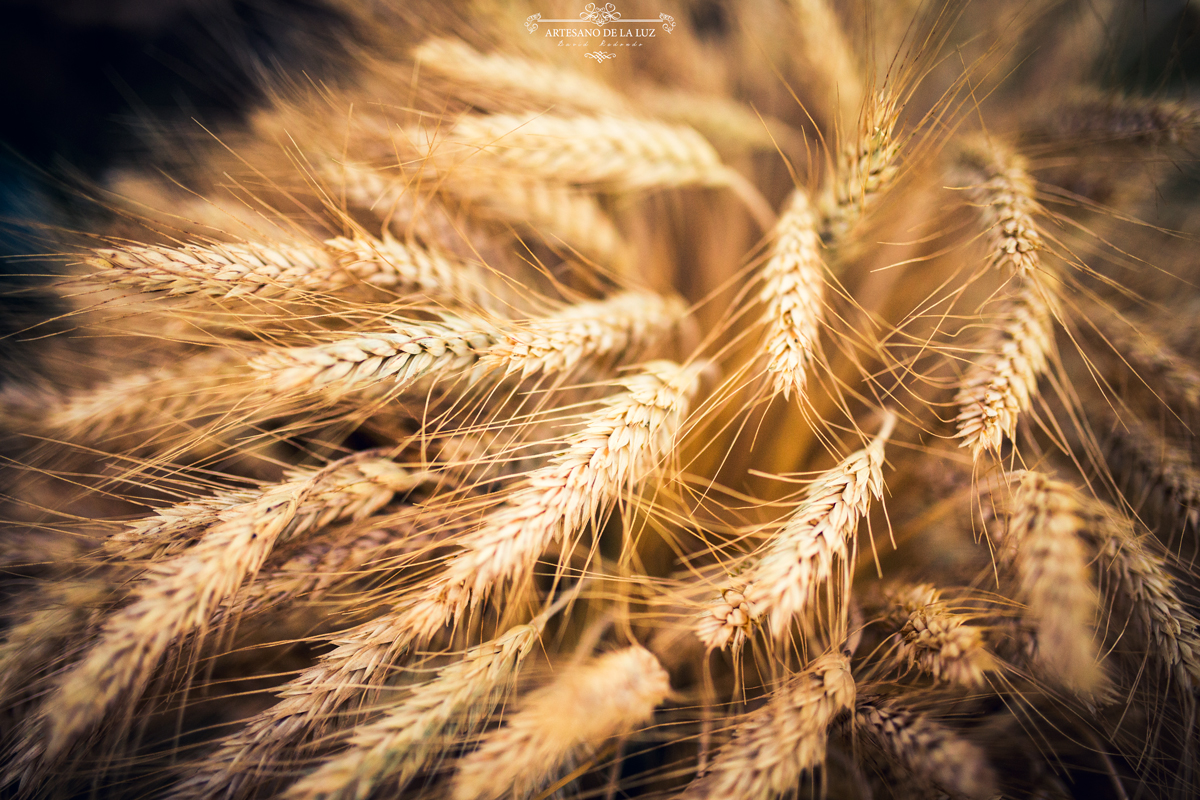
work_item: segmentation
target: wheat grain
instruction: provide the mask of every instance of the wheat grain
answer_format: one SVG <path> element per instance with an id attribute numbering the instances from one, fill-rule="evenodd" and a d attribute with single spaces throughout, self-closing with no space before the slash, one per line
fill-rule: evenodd
<path id="1" fill-rule="evenodd" d="M 775 391 L 788 396 L 793 389 L 800 395 L 805 389 L 808 368 L 813 361 L 822 321 L 824 290 L 823 268 L 815 219 L 806 192 L 797 188 L 775 229 L 776 239 L 771 256 L 763 271 L 765 284 L 760 297 L 767 307 L 764 320 L 769 330 L 764 348 L 768 355 L 767 370 L 773 374 Z"/>
<path id="2" fill-rule="evenodd" d="M 709 798 L 733 798 L 737 800 L 766 800 L 794 789 L 802 774 L 824 764 L 829 727 L 841 713 L 854 708 L 856 690 L 848 659 L 840 653 L 826 653 L 815 660 L 805 670 L 790 677 L 772 693 L 765 705 L 750 714 L 735 728 L 733 738 L 718 754 L 708 775 L 693 782 L 682 795 L 683 800 L 705 800 Z"/>
<path id="3" fill-rule="evenodd" d="M 670 693 L 669 677 L 656 658 L 638 645 L 601 656 L 590 663 L 562 672 L 551 685 L 529 697 L 504 727 L 487 736 L 478 749 L 460 760 L 449 796 L 455 800 L 493 800 L 504 796 L 524 800 L 555 776 L 569 759 L 576 756 L 587 757 L 609 738 L 633 733 L 637 727 L 650 719 L 655 709 Z"/>
<path id="4" fill-rule="evenodd" d="M 404 787 L 429 763 L 452 745 L 460 736 L 479 727 L 508 692 L 522 663 L 536 642 L 541 629 L 533 625 L 520 625 L 466 653 L 462 659 L 442 669 L 434 680 L 414 687 L 399 701 L 386 707 L 379 719 L 354 729 L 349 748 L 291 787 L 284 797 L 293 799 L 316 798 L 365 800 L 380 782 L 389 778 L 394 786 Z"/>

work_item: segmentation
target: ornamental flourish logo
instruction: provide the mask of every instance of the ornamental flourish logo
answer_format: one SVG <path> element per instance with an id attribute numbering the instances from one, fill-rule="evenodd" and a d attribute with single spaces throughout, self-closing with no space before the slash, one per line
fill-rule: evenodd
<path id="1" fill-rule="evenodd" d="M 527 32 L 532 35 L 542 29 L 544 38 L 557 40 L 557 46 L 572 46 L 585 47 L 598 45 L 610 49 L 587 52 L 582 55 L 601 64 L 617 55 L 610 50 L 619 47 L 639 47 L 644 45 L 645 40 L 654 39 L 659 30 L 667 34 L 672 33 L 676 26 L 675 20 L 670 14 L 660 13 L 657 18 L 624 18 L 612 2 L 603 4 L 588 3 L 576 18 L 543 18 L 540 13 L 530 15 L 524 23 Z"/>

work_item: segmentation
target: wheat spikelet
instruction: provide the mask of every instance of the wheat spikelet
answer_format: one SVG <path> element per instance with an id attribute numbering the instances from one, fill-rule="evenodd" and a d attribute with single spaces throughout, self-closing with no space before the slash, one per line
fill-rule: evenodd
<path id="1" fill-rule="evenodd" d="M 821 326 L 824 283 L 816 222 L 804 189 L 797 189 L 776 226 L 776 239 L 770 259 L 763 270 L 765 283 L 760 298 L 767 306 L 765 321 L 768 327 L 765 349 L 769 357 L 767 368 L 773 374 L 775 391 L 788 396 L 793 389 L 799 394 L 805 390 L 808 369 L 813 360 Z"/>
<path id="2" fill-rule="evenodd" d="M 701 613 L 695 625 L 696 634 L 704 645 L 710 650 L 732 647 L 735 652 L 739 651 L 751 634 L 760 616 L 756 609 L 747 599 L 744 592 L 745 587 L 723 589 L 719 600 L 712 603 L 712 607 Z"/>
<path id="3" fill-rule="evenodd" d="M 421 68 L 451 82 L 456 93 L 484 107 L 509 106 L 520 103 L 538 106 L 538 111 L 548 108 L 615 113 L 628 106 L 624 96 L 582 73 L 508 54 L 496 53 L 483 54 L 458 39 L 434 38 L 423 42 L 412 54 Z"/>
<path id="4" fill-rule="evenodd" d="M 402 788 L 459 736 L 476 728 L 506 696 L 524 659 L 534 645 L 541 630 L 533 625 L 520 625 L 466 653 L 462 659 L 442 669 L 434 680 L 413 687 L 403 699 L 385 708 L 380 718 L 353 731 L 350 747 L 292 786 L 285 796 L 294 800 L 305 798 L 354 798 L 364 800 L 381 781 L 390 779 Z"/>
<path id="5" fill-rule="evenodd" d="M 843 586 L 848 586 L 849 572 L 852 566 L 848 542 L 855 534 L 860 517 L 866 513 L 872 496 L 881 497 L 884 447 L 895 425 L 895 416 L 888 414 L 877 437 L 867 447 L 852 454 L 835 467 L 822 474 L 807 490 L 805 498 L 767 545 L 761 556 L 745 574 L 745 599 L 759 616 L 768 616 L 771 634 L 780 640 L 787 634 L 795 617 L 803 617 L 811 610 L 823 586 L 834 597 L 833 590 L 825 585 L 834 577 L 835 567 L 839 568 Z M 832 607 L 830 613 L 836 618 L 841 616 Z"/>
<path id="6" fill-rule="evenodd" d="M 570 757 L 586 757 L 610 737 L 629 734 L 652 717 L 654 710 L 670 693 L 669 677 L 657 659 L 642 647 L 635 646 L 601 656 L 590 663 L 563 672 L 551 685 L 529 697 L 504 727 L 487 736 L 479 748 L 459 761 L 450 795 L 454 800 L 490 800 L 506 796 L 524 800 L 555 776 Z"/>
<path id="7" fill-rule="evenodd" d="M 839 151 L 833 176 L 819 203 L 822 239 L 830 243 L 840 243 L 894 180 L 898 172 L 896 161 L 901 145 L 894 136 L 900 105 L 896 98 L 884 90 L 871 98 L 864 109 L 858 135 Z M 816 0 L 804 0 L 804 5 L 813 4 Z"/>
<path id="8" fill-rule="evenodd" d="M 628 390 L 609 398 L 572 438 L 570 447 L 528 477 L 523 487 L 508 493 L 505 503 L 472 533 L 435 582 L 402 607 L 336 637 L 337 648 L 285 686 L 279 703 L 249 722 L 246 728 L 226 741 L 199 772 L 176 788 L 180 796 L 194 798 L 238 794 L 252 777 L 242 770 L 302 737 L 322 718 L 360 695 L 392 657 L 417 640 L 427 638 L 505 579 L 517 580 L 553 541 L 577 537 L 583 527 L 606 512 L 632 487 L 643 479 L 669 451 L 705 364 L 684 367 L 662 360 L 646 365 L 641 373 L 622 380 Z"/>
<path id="9" fill-rule="evenodd" d="M 1091 627 L 1098 613 L 1098 596 L 1088 569 L 1092 559 L 1081 537 L 1084 521 L 1077 493 L 1069 485 L 1032 471 L 1021 475 L 1013 497 L 1013 510 L 1000 552 L 1001 563 L 1014 565 L 1019 578 L 1021 593 L 1037 631 L 1037 659 L 1049 673 L 1069 688 L 1086 695 L 1099 692 L 1105 681 Z"/>
<path id="10" fill-rule="evenodd" d="M 411 489 L 425 479 L 424 474 L 413 474 L 386 459 L 358 457 L 264 490 L 255 500 L 218 512 L 218 519 L 191 548 L 173 557 L 152 563 L 135 593 L 135 599 L 106 622 L 101 638 L 63 678 L 43 710 L 47 725 L 45 759 L 52 759 L 95 722 L 121 694 L 140 692 L 158 662 L 173 642 L 204 626 L 217 608 L 226 603 L 248 577 L 255 574 L 278 542 L 328 524 L 338 518 L 368 514 L 385 504 L 396 492 Z"/>
<path id="11" fill-rule="evenodd" d="M 854 707 L 856 690 L 848 659 L 840 653 L 827 653 L 814 660 L 805 670 L 790 677 L 770 695 L 766 704 L 750 714 L 735 728 L 733 738 L 717 755 L 710 773 L 692 783 L 681 796 L 687 800 L 703 800 L 707 798 L 728 798 L 764 800 L 791 790 L 804 773 L 824 764 L 829 727 L 840 714 Z"/>
<path id="12" fill-rule="evenodd" d="M 907 773 L 924 789 L 947 793 L 953 797 L 988 798 L 995 796 L 997 787 L 996 775 L 984 753 L 975 745 L 963 739 L 947 728 L 918 713 L 876 701 L 859 703 L 855 711 L 855 721 L 858 727 L 878 749 Z"/>
<path id="13" fill-rule="evenodd" d="M 985 673 L 995 668 L 994 661 L 986 649 L 980 628 L 967 624 L 966 618 L 949 610 L 941 597 L 941 592 L 929 584 L 901 587 L 892 594 L 891 601 L 894 607 L 889 619 L 903 627 L 894 637 L 897 644 L 896 657 L 938 681 L 973 688 L 981 688 L 985 682 Z"/>

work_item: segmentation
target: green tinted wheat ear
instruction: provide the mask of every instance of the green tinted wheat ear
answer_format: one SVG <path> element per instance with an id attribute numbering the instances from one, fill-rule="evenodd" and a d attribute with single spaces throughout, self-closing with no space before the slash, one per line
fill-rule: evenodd
<path id="1" fill-rule="evenodd" d="M 769 358 L 767 369 L 773 375 L 775 391 L 788 396 L 792 390 L 802 394 L 806 384 L 808 370 L 813 361 L 822 321 L 824 289 L 823 265 L 814 215 L 805 191 L 797 188 L 776 226 L 776 240 L 769 260 L 764 268 L 765 285 L 760 296 L 767 308 L 764 320 L 768 328 L 765 349 Z"/>
<path id="2" fill-rule="evenodd" d="M 107 620 L 99 638 L 79 663 L 67 671 L 44 708 L 47 744 L 45 758 L 53 759 L 83 732 L 95 724 L 118 698 L 126 693 L 139 694 L 168 648 L 185 636 L 204 627 L 219 607 L 226 605 L 248 577 L 255 575 L 276 544 L 339 519 L 371 513 L 390 500 L 396 491 L 407 491 L 425 480 L 424 474 L 412 474 L 390 461 L 356 455 L 345 462 L 264 490 L 255 500 L 225 509 L 192 547 L 172 557 L 151 563 L 134 592 L 134 600 Z"/>
<path id="3" fill-rule="evenodd" d="M 999 554 L 1001 563 L 1015 566 L 1021 594 L 1037 632 L 1037 658 L 1049 674 L 1070 688 L 1084 695 L 1094 694 L 1103 687 L 1105 681 L 1092 628 L 1098 612 L 1099 600 L 1089 567 L 1092 559 L 1081 536 L 1085 525 L 1078 493 L 1069 485 L 1032 471 L 1021 475 L 1012 500 L 1013 509 Z"/>
<path id="4" fill-rule="evenodd" d="M 818 658 L 803 671 L 792 676 L 771 693 L 765 705 L 750 713 L 734 730 L 733 738 L 717 755 L 708 774 L 692 783 L 682 795 L 683 800 L 769 800 L 794 788 L 803 774 L 824 764 L 829 727 L 841 714 L 854 708 L 856 692 L 848 658 L 839 653 L 828 653 Z"/>
<path id="5" fill-rule="evenodd" d="M 860 702 L 855 711 L 855 720 L 858 730 L 892 762 L 896 764 L 922 788 L 928 791 L 948 793 L 951 797 L 990 798 L 995 796 L 997 787 L 996 775 L 983 751 L 951 730 L 919 713 L 898 708 L 880 701 Z"/>
<path id="6" fill-rule="evenodd" d="M 609 398 L 601 409 L 588 416 L 581 431 L 571 437 L 570 446 L 530 475 L 466 539 L 438 577 L 417 596 L 403 599 L 397 609 L 337 636 L 337 647 L 283 688 L 280 702 L 252 720 L 208 759 L 201 770 L 177 789 L 181 797 L 238 796 L 254 778 L 250 770 L 288 746 L 298 744 L 331 713 L 362 697 L 395 655 L 417 641 L 425 641 L 505 581 L 522 582 L 547 547 L 560 541 L 568 551 L 590 522 L 604 518 L 612 507 L 649 476 L 670 451 L 706 364 L 686 366 L 660 361 L 647 364 L 641 372 L 621 380 L 626 390 Z"/>
<path id="7" fill-rule="evenodd" d="M 335 800 L 364 800 L 385 779 L 392 786 L 404 787 L 430 762 L 440 757 L 461 735 L 469 733 L 486 720 L 510 689 L 520 667 L 537 640 L 540 630 L 532 625 L 520 625 L 497 638 L 469 651 L 462 660 L 440 670 L 435 680 L 411 688 L 402 699 L 384 708 L 381 717 L 354 730 L 347 750 L 329 760 L 289 789 L 286 796 L 290 800 L 307 798 Z"/>
<path id="8" fill-rule="evenodd" d="M 807 489 L 805 498 L 766 546 L 762 554 L 744 575 L 745 597 L 757 615 L 768 617 L 771 633 L 779 640 L 786 635 L 795 619 L 807 617 L 824 589 L 833 605 L 842 606 L 843 593 L 847 590 L 852 561 L 850 546 L 860 519 L 867 512 L 871 497 L 881 497 L 884 448 L 896 422 L 895 416 L 889 414 L 876 438 L 867 447 L 852 454 L 835 467 L 825 472 Z M 837 576 L 842 578 L 836 588 L 828 583 Z M 838 609 L 830 607 L 834 620 L 840 617 Z"/>
<path id="9" fill-rule="evenodd" d="M 465 756 L 458 764 L 450 794 L 451 800 L 495 800 L 502 797 L 524 800 L 555 777 L 573 757 L 587 758 L 611 737 L 631 734 L 652 717 L 655 708 L 671 693 L 668 675 L 656 658 L 643 648 L 636 646 L 601 656 L 590 663 L 560 672 L 554 683 L 529 697 L 501 728 L 486 737 L 478 749 Z"/>
<path id="10" fill-rule="evenodd" d="M 887 92 L 880 92 L 871 98 L 864 110 L 857 137 L 846 143 L 839 152 L 832 178 L 820 201 L 821 233 L 826 242 L 834 244 L 841 242 L 886 189 L 894 182 L 899 169 L 896 162 L 901 146 L 894 133 L 899 116 L 899 102 Z"/>

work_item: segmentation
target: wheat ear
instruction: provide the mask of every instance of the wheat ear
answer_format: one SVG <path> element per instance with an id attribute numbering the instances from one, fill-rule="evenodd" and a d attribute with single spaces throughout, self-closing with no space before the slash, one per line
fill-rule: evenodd
<path id="1" fill-rule="evenodd" d="M 894 180 L 899 171 L 896 162 L 901 144 L 893 135 L 899 116 L 899 106 L 895 97 L 883 90 L 871 97 L 863 111 L 858 135 L 839 151 L 833 177 L 821 198 L 820 205 L 822 239 L 831 244 L 840 243 Z"/>
<path id="2" fill-rule="evenodd" d="M 765 322 L 769 330 L 764 347 L 768 355 L 767 370 L 773 374 L 775 391 L 787 397 L 793 389 L 799 394 L 805 390 L 808 369 L 813 361 L 822 321 L 824 290 L 823 266 L 815 218 L 805 189 L 797 188 L 775 227 L 776 239 L 771 256 L 763 270 L 765 285 L 759 298 L 766 304 Z"/>
<path id="3" fill-rule="evenodd" d="M 239 771 L 305 736 L 327 715 L 362 696 L 380 670 L 416 640 L 427 638 L 505 579 L 517 580 L 531 569 L 544 548 L 556 540 L 574 540 L 588 523 L 608 512 L 627 490 L 648 476 L 670 449 L 705 364 L 684 367 L 660 360 L 646 365 L 641 373 L 622 380 L 627 390 L 608 399 L 603 407 L 589 417 L 581 432 L 572 436 L 570 447 L 528 477 L 524 486 L 507 494 L 506 501 L 467 540 L 433 584 L 397 609 L 338 636 L 335 649 L 284 687 L 279 703 L 253 719 L 207 760 L 204 769 L 176 788 L 180 796 L 194 798 L 237 794 L 251 777 Z"/>
<path id="4" fill-rule="evenodd" d="M 1031 470 L 1021 475 L 1013 497 L 1013 510 L 1000 552 L 1000 563 L 1015 566 L 1027 614 L 1035 623 L 1037 634 L 1037 657 L 1048 673 L 1073 690 L 1088 696 L 1100 691 L 1104 684 L 1104 674 L 1099 662 L 1092 626 L 1098 611 L 1098 594 L 1089 573 L 1090 555 L 1081 536 L 1085 526 L 1080 499 L 1073 487 Z"/>
<path id="5" fill-rule="evenodd" d="M 413 53 L 421 68 L 455 84 L 455 93 L 483 107 L 510 106 L 516 101 L 539 107 L 538 112 L 550 108 L 615 113 L 627 107 L 624 97 L 604 84 L 576 71 L 501 53 L 483 54 L 458 39 L 434 38 L 423 42 Z"/>
<path id="6" fill-rule="evenodd" d="M 500 169 L 545 180 L 579 184 L 595 184 L 609 191 L 628 191 L 693 184 L 728 187 L 734 179 L 732 170 L 723 164 L 713 147 L 691 128 L 631 118 L 578 116 L 564 117 L 544 115 L 497 115 L 464 117 L 456 122 L 431 156 L 437 161 L 450 157 L 459 160 L 469 156 L 470 163 L 481 169 Z"/>
<path id="7" fill-rule="evenodd" d="M 469 651 L 462 660 L 440 670 L 435 680 L 413 687 L 401 700 L 386 707 L 379 719 L 354 729 L 349 748 L 291 787 L 284 796 L 290 800 L 365 800 L 382 780 L 403 788 L 428 764 L 443 753 L 454 741 L 477 728 L 506 696 L 526 655 L 530 652 L 540 632 L 535 625 L 521 625 Z"/>
<path id="8" fill-rule="evenodd" d="M 589 357 L 619 354 L 651 340 L 682 317 L 684 309 L 678 300 L 640 292 L 627 292 L 605 300 L 572 305 L 555 314 L 520 325 L 498 323 L 479 317 L 468 320 L 446 317 L 443 322 L 393 322 L 394 332 L 350 337 L 336 343 L 269 352 L 251 362 L 280 391 L 306 390 L 338 393 L 387 380 L 400 388 L 424 376 L 449 374 L 472 369 L 472 377 L 494 370 L 525 374 L 569 371 Z"/>
<path id="9" fill-rule="evenodd" d="M 892 593 L 893 610 L 890 621 L 903 627 L 894 637 L 897 646 L 896 657 L 937 681 L 972 688 L 984 687 L 986 672 L 995 669 L 996 663 L 985 647 L 982 630 L 969 624 L 965 617 L 949 610 L 941 597 L 941 592 L 929 584 L 902 587 Z"/>
<path id="10" fill-rule="evenodd" d="M 229 382 L 242 374 L 244 359 L 231 351 L 219 350 L 190 357 L 179 362 L 125 375 L 89 389 L 74 392 L 50 403 L 38 425 L 42 430 L 80 442 L 111 444 L 135 437 L 143 450 L 157 440 L 167 442 L 173 429 L 191 433 L 190 425 L 201 415 L 231 408 L 246 395 L 230 389 Z"/>
<path id="11" fill-rule="evenodd" d="M 1101 579 L 1111 582 L 1118 604 L 1128 612 L 1134 624 L 1133 634 L 1139 637 L 1149 656 L 1160 664 L 1176 683 L 1176 689 L 1189 698 L 1200 683 L 1200 623 L 1180 597 L 1166 559 L 1155 551 L 1153 537 L 1148 534 L 1138 534 L 1134 522 L 1109 507 L 1097 507 L 1090 515 L 1087 535 L 1096 545 Z M 1123 621 L 1117 620 L 1117 628 L 1124 629 Z M 1093 507 L 1101 505 L 1092 500 Z"/>
<path id="12" fill-rule="evenodd" d="M 1024 159 L 1002 145 L 991 140 L 964 145 L 961 163 L 984 180 L 968 192 L 979 207 L 985 226 L 991 264 L 1005 272 L 1015 287 L 993 305 L 989 316 L 994 327 L 982 343 L 983 354 L 971 365 L 954 400 L 960 411 L 956 419 L 961 446 L 970 447 L 975 460 L 987 449 L 998 452 L 1005 436 L 1013 437 L 1019 415 L 1028 409 L 1037 392 L 1038 377 L 1046 370 L 1053 341 L 1053 321 L 1057 283 L 1053 275 L 1046 273 L 1039 253 L 1046 249 L 1034 218 L 1037 208 L 1033 182 L 1026 171 Z"/>
<path id="13" fill-rule="evenodd" d="M 878 435 L 867 447 L 852 454 L 835 467 L 825 472 L 807 489 L 805 498 L 767 545 L 761 556 L 745 574 L 745 598 L 757 614 L 768 616 L 771 634 L 780 640 L 788 633 L 794 618 L 804 616 L 812 609 L 822 587 L 834 577 L 835 567 L 840 569 L 843 589 L 847 589 L 852 562 L 848 543 L 855 534 L 859 520 L 867 512 L 871 497 L 881 498 L 884 447 L 896 423 L 895 415 L 888 414 Z M 832 604 L 839 596 L 832 587 L 826 587 Z M 830 606 L 831 617 L 840 617 L 838 610 Z"/>
<path id="14" fill-rule="evenodd" d="M 997 782 L 995 773 L 983 751 L 944 726 L 933 721 L 922 714 L 877 702 L 859 702 L 855 712 L 856 725 L 880 751 L 907 773 L 924 789 L 948 793 L 951 797 L 990 798 L 995 796 Z"/>
<path id="15" fill-rule="evenodd" d="M 1179 507 L 1178 512 L 1194 527 L 1200 525 L 1200 475 L 1190 451 L 1177 446 L 1166 437 L 1140 420 L 1135 413 L 1116 421 L 1113 436 L 1116 453 L 1110 456 L 1110 462 L 1118 459 L 1127 461 L 1126 466 L 1132 467 L 1135 474 L 1140 473 L 1148 488 L 1155 489 Z"/>
<path id="16" fill-rule="evenodd" d="M 502 797 L 524 800 L 559 773 L 563 765 L 576 756 L 587 757 L 612 737 L 630 734 L 652 717 L 655 708 L 671 693 L 668 674 L 656 658 L 639 645 L 604 655 L 587 664 L 563 671 L 552 684 L 530 696 L 510 718 L 507 725 L 487 736 L 479 748 L 460 760 L 449 796 L 454 800 L 495 800 Z"/>
<path id="17" fill-rule="evenodd" d="M 309 293 L 341 289 L 356 278 L 353 274 L 340 270 L 328 253 L 319 246 L 298 244 L 241 242 L 206 245 L 187 244 L 176 247 L 135 245 L 97 250 L 85 261 L 98 269 L 91 278 L 148 292 L 164 292 L 172 296 L 203 295 L 218 299 L 249 297 L 268 299 L 298 299 Z"/>
<path id="18" fill-rule="evenodd" d="M 365 458 L 360 453 L 330 467 L 263 490 L 256 500 L 218 512 L 218 519 L 192 547 L 168 559 L 150 564 L 132 602 L 107 621 L 98 641 L 62 679 L 44 707 L 47 743 L 44 758 L 50 761 L 82 733 L 95 724 L 121 694 L 140 694 L 150 675 L 169 647 L 190 633 L 203 628 L 217 609 L 226 604 L 246 579 L 258 571 L 276 543 L 323 526 L 337 519 L 369 514 L 389 501 L 396 492 L 409 490 L 426 479 L 423 473 L 412 473 L 387 459 Z"/>
<path id="19" fill-rule="evenodd" d="M 1047 125 L 1047 132 L 1072 146 L 1113 142 L 1134 142 L 1142 144 L 1173 144 L 1183 142 L 1195 132 L 1198 120 L 1196 110 L 1183 103 L 1152 98 L 1108 94 L 1102 95 L 1089 92 L 1079 94 L 1057 109 Z"/>
<path id="20" fill-rule="evenodd" d="M 961 439 L 961 446 L 970 448 L 974 459 L 978 460 L 987 449 L 998 453 L 1005 437 L 1014 437 L 1019 415 L 1028 410 L 1037 392 L 1038 377 L 1046 370 L 1053 341 L 1051 298 L 1036 284 L 1022 285 L 1012 296 L 999 300 L 990 316 L 994 328 L 981 344 L 982 354 L 969 368 L 955 397 L 958 408 L 956 436 Z"/>
<path id="21" fill-rule="evenodd" d="M 794 789 L 803 773 L 824 764 L 829 727 L 840 714 L 853 708 L 857 694 L 848 658 L 840 653 L 825 653 L 804 670 L 790 677 L 770 695 L 766 704 L 751 713 L 735 728 L 732 740 L 720 750 L 708 774 L 692 783 L 682 795 L 683 800 L 767 800 Z"/>
<path id="22" fill-rule="evenodd" d="M 815 72 L 817 83 L 824 91 L 825 97 L 821 98 L 826 107 L 838 109 L 859 109 L 864 93 L 863 84 L 856 58 L 830 0 L 792 0 L 790 4 L 796 19 L 796 33 L 799 40 L 799 54 L 809 68 Z"/>

